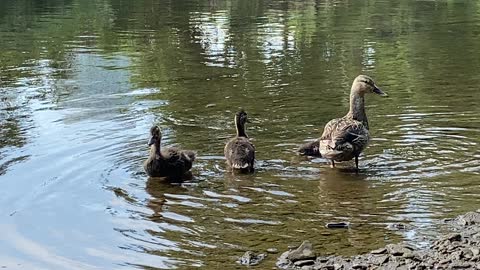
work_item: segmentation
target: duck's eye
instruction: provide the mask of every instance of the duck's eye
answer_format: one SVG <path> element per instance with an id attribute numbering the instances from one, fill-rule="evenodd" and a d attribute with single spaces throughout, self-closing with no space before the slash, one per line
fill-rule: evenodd
<path id="1" fill-rule="evenodd" d="M 370 86 L 374 87 L 373 82 L 365 80 L 363 81 L 362 82 Z"/>

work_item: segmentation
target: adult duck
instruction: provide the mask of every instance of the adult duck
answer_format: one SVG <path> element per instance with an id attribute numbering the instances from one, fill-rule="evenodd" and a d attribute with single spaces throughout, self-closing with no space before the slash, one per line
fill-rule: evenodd
<path id="1" fill-rule="evenodd" d="M 159 126 L 153 126 L 150 130 L 150 134 L 151 136 L 148 145 L 150 148 L 150 153 L 148 158 L 144 163 L 144 168 L 147 174 L 152 177 L 168 177 L 174 179 L 180 178 L 193 167 L 192 165 L 196 157 L 196 153 L 189 150 L 182 150 L 175 148 L 169 148 L 161 149 L 161 142 L 162 136 Z"/>
<path id="2" fill-rule="evenodd" d="M 370 139 L 368 119 L 365 110 L 364 95 L 370 93 L 374 93 L 383 96 L 387 96 L 375 83 L 369 76 L 363 75 L 359 75 L 354 80 L 351 88 L 350 99 L 350 107 L 349 111 L 344 117 L 331 120 L 325 125 L 323 133 L 319 140 L 318 151 L 322 157 L 331 160 L 331 166 L 335 168 L 335 161 L 347 161 L 354 158 L 357 172 L 358 170 L 358 157 L 366 147 Z"/>
<path id="3" fill-rule="evenodd" d="M 224 150 L 224 153 L 226 160 L 228 166 L 234 170 L 238 170 L 242 172 L 254 172 L 255 153 L 255 149 L 254 145 L 250 142 L 249 138 L 246 132 L 246 123 L 249 122 L 247 113 L 243 109 L 235 114 L 234 121 L 237 135 L 226 143 Z"/>

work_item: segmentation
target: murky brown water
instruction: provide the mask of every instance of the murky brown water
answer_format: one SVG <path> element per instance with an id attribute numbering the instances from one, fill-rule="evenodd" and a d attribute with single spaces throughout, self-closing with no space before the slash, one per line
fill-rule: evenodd
<path id="1" fill-rule="evenodd" d="M 190 268 L 198 265 L 210 269 L 244 268 L 234 262 L 246 250 L 264 251 L 274 246 L 280 250 L 309 238 L 321 253 L 350 254 L 370 250 L 392 242 L 406 241 L 415 245 L 425 245 L 438 234 L 442 219 L 478 208 L 480 189 L 480 92 L 480 4 L 474 1 L 266 1 L 79 1 L 0 1 L 0 266 L 9 269 L 49 269 Z M 374 140 L 360 160 L 361 172 L 357 175 L 348 169 L 353 164 L 345 164 L 333 171 L 323 159 L 308 160 L 295 156 L 295 148 L 304 141 L 318 137 L 325 122 L 346 112 L 350 82 L 360 73 L 370 74 L 391 97 L 384 99 L 369 95 L 367 111 Z M 181 185 L 164 184 L 147 177 L 140 166 L 147 154 L 148 128 L 156 122 L 163 127 L 165 143 L 199 151 L 199 159 L 193 170 L 195 178 Z M 240 106 L 245 107 L 253 121 L 248 130 L 258 150 L 258 171 L 253 175 L 240 176 L 226 173 L 222 153 L 224 142 L 233 135 L 232 116 Z M 327 230 L 323 225 L 333 221 L 347 221 L 353 225 L 350 230 Z M 271 268 L 277 255 L 272 255 L 260 268 Z M 407 224 L 406 230 L 395 230 L 395 223 Z"/>

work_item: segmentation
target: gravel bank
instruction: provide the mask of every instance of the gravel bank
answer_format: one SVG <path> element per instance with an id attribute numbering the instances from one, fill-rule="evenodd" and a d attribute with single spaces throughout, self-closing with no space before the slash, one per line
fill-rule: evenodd
<path id="1" fill-rule="evenodd" d="M 322 256 L 316 253 L 311 243 L 305 240 L 301 246 L 295 249 L 284 252 L 278 259 L 276 264 L 279 269 L 300 269 L 304 270 L 313 269 L 327 269 L 331 270 L 344 269 L 480 269 L 480 209 L 475 212 L 470 212 L 451 220 L 447 221 L 451 228 L 451 232 L 442 236 L 427 249 L 416 249 L 410 246 L 403 244 L 390 244 L 384 247 L 365 254 L 350 257 L 338 256 Z"/>

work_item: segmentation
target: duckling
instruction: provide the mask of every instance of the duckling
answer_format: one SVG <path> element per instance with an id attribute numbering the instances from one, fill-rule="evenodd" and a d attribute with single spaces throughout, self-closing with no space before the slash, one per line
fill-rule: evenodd
<path id="1" fill-rule="evenodd" d="M 237 135 L 226 143 L 224 150 L 224 154 L 226 158 L 227 164 L 230 168 L 238 170 L 242 172 L 254 172 L 255 152 L 255 148 L 253 144 L 249 141 L 249 138 L 246 132 L 245 124 L 249 122 L 247 113 L 243 109 L 236 113 L 234 119 Z"/>
<path id="2" fill-rule="evenodd" d="M 378 88 L 371 77 L 364 75 L 360 75 L 355 78 L 351 88 L 350 99 L 350 110 L 344 117 L 331 120 L 325 125 L 323 133 L 319 140 L 319 151 L 321 156 L 331 161 L 331 166 L 335 168 L 335 161 L 347 161 L 354 158 L 357 172 L 358 170 L 358 158 L 360 154 L 366 147 L 370 138 L 368 121 L 364 106 L 364 95 L 368 93 L 374 93 L 384 97 L 388 95 Z"/>
<path id="3" fill-rule="evenodd" d="M 144 163 L 144 168 L 147 174 L 152 177 L 159 177 L 180 178 L 193 167 L 192 166 L 197 154 L 193 151 L 187 150 L 180 150 L 176 148 L 171 148 L 161 149 L 160 145 L 162 136 L 159 126 L 153 126 L 150 130 L 151 137 L 148 143 L 150 150 L 150 154 L 148 158 Z"/>

